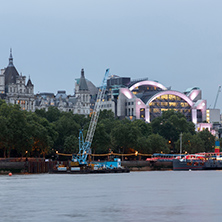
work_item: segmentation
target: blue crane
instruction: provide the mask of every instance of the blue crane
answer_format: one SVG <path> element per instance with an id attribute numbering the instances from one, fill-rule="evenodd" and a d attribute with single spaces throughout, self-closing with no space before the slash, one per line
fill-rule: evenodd
<path id="1" fill-rule="evenodd" d="M 87 157 L 90 153 L 91 155 L 91 145 L 95 131 L 98 120 L 99 115 L 101 106 L 101 103 L 104 97 L 105 92 L 107 84 L 107 79 L 109 75 L 109 69 L 107 69 L 104 76 L 102 83 L 99 89 L 94 108 L 91 118 L 90 124 L 88 129 L 86 138 L 84 143 L 84 139 L 82 130 L 80 130 L 79 135 L 79 151 L 77 155 L 73 155 L 72 157 L 72 161 L 80 163 L 78 164 L 80 165 L 87 165 Z"/>
<path id="2" fill-rule="evenodd" d="M 221 91 L 221 86 L 219 84 L 218 90 L 215 101 L 213 109 L 217 108 L 216 107 L 217 102 L 219 94 Z"/>

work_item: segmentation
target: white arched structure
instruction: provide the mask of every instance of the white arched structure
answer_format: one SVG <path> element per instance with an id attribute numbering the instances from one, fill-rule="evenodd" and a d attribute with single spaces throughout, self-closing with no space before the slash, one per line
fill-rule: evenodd
<path id="1" fill-rule="evenodd" d="M 166 87 L 159 83 L 154 81 L 150 81 L 146 80 L 147 81 L 143 81 L 136 83 L 129 88 L 130 91 L 132 91 L 137 87 L 145 85 L 150 85 L 156 87 L 157 87 L 163 90 L 167 90 L 167 88 Z"/>
<path id="2" fill-rule="evenodd" d="M 147 122 L 150 122 L 150 109 L 149 104 L 153 101 L 158 97 L 162 96 L 163 95 L 174 95 L 179 97 L 189 104 L 190 108 L 191 106 L 192 114 L 192 122 L 196 123 L 197 119 L 196 113 L 196 109 L 193 107 L 194 105 L 193 101 L 188 97 L 184 94 L 177 91 L 165 90 L 167 91 L 163 91 L 156 94 L 149 99 L 146 104 L 146 113 L 145 118 Z"/>
<path id="3" fill-rule="evenodd" d="M 169 94 L 177 96 L 181 98 L 185 101 L 192 107 L 193 105 L 193 103 L 191 99 L 184 94 L 177 91 L 167 90 L 168 91 L 163 91 L 156 94 L 149 99 L 146 105 L 149 105 L 149 103 L 156 99 L 158 97 L 163 95 L 167 95 Z"/>

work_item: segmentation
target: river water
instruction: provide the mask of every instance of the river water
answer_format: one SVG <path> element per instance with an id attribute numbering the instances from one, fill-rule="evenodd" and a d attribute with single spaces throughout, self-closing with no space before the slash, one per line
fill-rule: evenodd
<path id="1" fill-rule="evenodd" d="M 0 175 L 0 221 L 7 222 L 26 221 L 39 222 L 70 222 L 92 221 L 99 222 L 138 222 L 142 221 L 163 222 L 185 221 L 194 222 L 218 222 L 222 221 L 222 171 L 160 171 L 150 171 L 146 172 L 133 172 L 122 174 L 110 174 L 66 175 L 50 174 L 24 175 Z"/>

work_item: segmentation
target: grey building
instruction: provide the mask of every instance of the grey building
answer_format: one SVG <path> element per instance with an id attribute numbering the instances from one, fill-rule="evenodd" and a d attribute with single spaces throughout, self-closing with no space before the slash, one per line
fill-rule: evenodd
<path id="1" fill-rule="evenodd" d="M 52 106 L 57 107 L 60 111 L 67 112 L 71 112 L 75 114 L 88 115 L 90 114 L 91 100 L 91 98 L 96 96 L 98 90 L 90 81 L 86 80 L 84 73 L 84 69 L 82 69 L 80 78 L 76 78 L 75 86 L 74 95 L 67 95 L 65 90 L 59 90 L 55 96 L 53 93 L 40 93 L 36 95 L 35 104 L 36 109 L 44 109 L 47 111 L 50 106 Z"/>
<path id="2" fill-rule="evenodd" d="M 7 103 L 18 104 L 21 106 L 21 109 L 30 111 L 34 111 L 35 109 L 34 84 L 33 86 L 30 76 L 26 84 L 26 77 L 21 74 L 19 74 L 13 63 L 12 50 L 10 50 L 10 52 L 9 63 L 7 67 L 3 69 L 1 69 L 0 78 L 0 94 L 2 99 L 6 99 L 5 100 Z"/>

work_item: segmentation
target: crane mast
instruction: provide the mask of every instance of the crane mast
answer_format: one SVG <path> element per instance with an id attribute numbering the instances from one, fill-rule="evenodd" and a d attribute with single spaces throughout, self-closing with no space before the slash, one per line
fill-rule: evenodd
<path id="1" fill-rule="evenodd" d="M 88 130 L 86 138 L 84 143 L 83 133 L 81 129 L 79 135 L 79 152 L 77 155 L 73 155 L 72 160 L 76 162 L 77 160 L 80 165 L 86 165 L 87 163 L 87 158 L 88 154 L 91 154 L 91 145 L 95 131 L 98 120 L 99 115 L 101 106 L 101 103 L 104 97 L 105 92 L 107 83 L 107 79 L 109 75 L 109 69 L 107 69 L 104 76 L 101 86 L 99 89 L 95 104 Z"/>
<path id="2" fill-rule="evenodd" d="M 219 94 L 221 91 L 221 86 L 219 86 L 217 94 L 214 105 L 214 109 L 215 109 L 218 98 Z"/>

